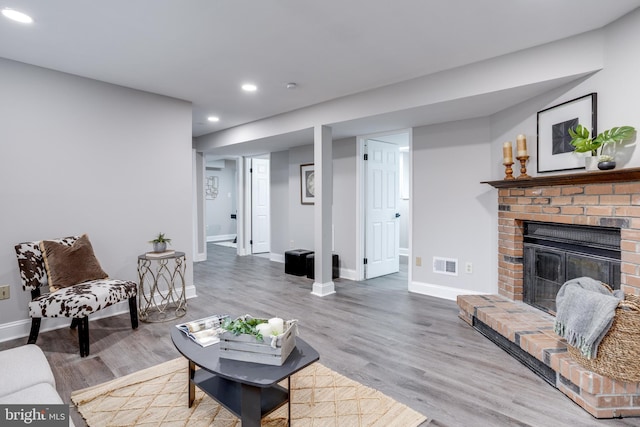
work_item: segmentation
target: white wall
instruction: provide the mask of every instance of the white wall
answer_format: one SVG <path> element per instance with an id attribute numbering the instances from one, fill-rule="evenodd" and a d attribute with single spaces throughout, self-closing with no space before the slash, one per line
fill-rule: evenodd
<path id="1" fill-rule="evenodd" d="M 409 195 L 411 170 L 410 163 L 410 156 L 408 151 L 400 151 L 400 199 L 398 203 L 398 213 L 400 213 L 399 221 L 399 246 L 401 255 L 407 255 L 409 248 Z"/>
<path id="2" fill-rule="evenodd" d="M 270 194 L 271 198 L 270 202 L 271 210 L 270 214 L 271 220 L 271 242 L 270 249 L 272 254 L 276 254 L 278 259 L 284 259 L 284 254 L 289 248 L 289 237 L 290 233 L 289 226 L 289 204 L 295 201 L 290 200 L 289 187 L 289 151 L 281 151 L 270 154 Z"/>
<path id="3" fill-rule="evenodd" d="M 626 125 L 631 125 L 640 131 L 640 117 L 638 103 L 640 96 L 640 78 L 638 72 L 640 68 L 640 57 L 637 53 L 638 46 L 640 46 L 640 9 L 637 9 L 632 13 L 624 17 L 606 28 L 605 69 L 593 78 L 594 90 L 598 92 L 598 130 L 602 131 L 615 126 Z M 617 158 L 620 167 L 636 167 L 640 165 L 640 151 L 634 146 L 622 150 L 624 154 Z M 590 83 L 585 81 L 585 85 Z"/>
<path id="4" fill-rule="evenodd" d="M 333 213 L 334 252 L 339 255 L 341 277 L 356 278 L 357 219 L 356 214 L 357 200 L 356 182 L 357 142 L 356 137 L 333 141 Z"/>
<path id="5" fill-rule="evenodd" d="M 457 293 L 492 292 L 496 289 L 496 253 L 489 250 L 497 235 L 497 230 L 493 225 L 497 212 L 497 199 L 492 187 L 479 183 L 491 174 L 491 158 L 490 121 L 486 118 L 453 122 L 417 128 L 413 132 L 413 184 L 411 197 L 413 201 L 413 256 L 409 261 L 412 272 L 410 290 L 453 299 Z M 458 259 L 460 271 L 456 277 L 433 272 L 432 264 L 433 256 Z M 472 262 L 473 274 L 465 274 L 465 265 Z M 416 256 L 421 258 L 422 266 L 416 266 Z"/>
<path id="6" fill-rule="evenodd" d="M 313 225 L 314 223 L 314 205 L 301 205 L 301 198 L 300 175 L 300 164 L 314 163 L 313 145 L 304 145 L 306 146 L 295 147 L 289 150 L 289 191 L 288 214 L 289 220 L 288 229 L 289 241 L 287 246 L 289 248 L 314 250 L 314 245 Z"/>
<path id="7" fill-rule="evenodd" d="M 22 290 L 14 248 L 16 243 L 83 233 L 88 233 L 103 268 L 113 277 L 137 281 L 137 256 L 151 249 L 149 241 L 160 231 L 172 238 L 172 248 L 186 252 L 188 260 L 193 260 L 191 103 L 95 81 L 7 60 L 0 59 L 0 154 L 0 177 L 2 201 L 2 220 L 0 224 L 0 283 L 11 285 L 11 299 L 0 301 L 0 340 L 17 331 L 28 332 L 27 303 L 31 296 Z M 192 268 L 187 268 L 187 286 L 193 286 Z M 13 328 L 7 335 L 2 328 Z M 48 320 L 44 320 L 43 330 L 47 328 Z"/>
<path id="8" fill-rule="evenodd" d="M 637 71 L 640 67 L 640 56 L 634 53 L 640 43 L 640 8 L 605 28 L 603 52 L 594 52 L 594 54 L 604 54 L 604 69 L 575 83 L 563 87 L 522 103 L 512 108 L 496 114 L 492 118 L 492 164 L 491 179 L 501 179 L 504 175 L 504 168 L 501 164 L 502 160 L 502 142 L 509 140 L 515 141 L 516 134 L 523 133 L 527 135 L 530 157 L 528 171 L 529 175 L 536 176 L 537 164 L 536 135 L 537 112 L 560 103 L 594 92 L 598 94 L 597 128 L 599 132 L 621 125 L 630 125 L 640 129 L 640 119 L 637 100 L 640 99 L 640 82 Z M 634 145 L 619 150 L 617 161 L 617 168 L 626 167 L 636 167 L 640 165 L 640 153 Z M 568 172 L 556 172 L 543 175 L 563 174 Z"/>
<path id="9" fill-rule="evenodd" d="M 408 228 L 409 224 L 408 217 L 409 219 L 409 199 L 400 199 L 398 203 L 398 213 L 401 215 L 398 221 L 399 223 L 399 246 L 401 254 L 406 255 L 404 252 L 408 251 L 409 245 L 409 232 Z"/>

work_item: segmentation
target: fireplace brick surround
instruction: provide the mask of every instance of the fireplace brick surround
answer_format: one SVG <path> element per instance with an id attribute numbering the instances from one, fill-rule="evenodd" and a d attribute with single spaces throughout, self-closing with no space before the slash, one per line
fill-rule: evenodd
<path id="1" fill-rule="evenodd" d="M 628 383 L 610 379 L 584 369 L 572 359 L 566 350 L 566 342 L 553 332 L 553 316 L 523 303 L 523 223 L 529 221 L 619 228 L 621 232 L 621 289 L 626 293 L 640 295 L 640 168 L 601 172 L 593 172 L 518 180 L 485 181 L 498 189 L 498 295 L 459 295 L 460 318 L 482 331 L 480 326 L 491 329 L 500 339 L 494 341 L 503 348 L 510 347 L 513 355 L 535 371 L 544 371 L 548 381 L 596 418 L 608 418 L 628 416 L 640 416 L 640 383 Z"/>
<path id="2" fill-rule="evenodd" d="M 621 228 L 621 289 L 626 293 L 640 295 L 640 182 L 619 182 L 617 183 L 598 183 L 575 185 L 570 184 L 550 187 L 539 186 L 527 188 L 499 188 L 498 237 L 498 282 L 499 294 L 516 301 L 523 301 L 523 221 L 529 221 L 611 227 Z"/>

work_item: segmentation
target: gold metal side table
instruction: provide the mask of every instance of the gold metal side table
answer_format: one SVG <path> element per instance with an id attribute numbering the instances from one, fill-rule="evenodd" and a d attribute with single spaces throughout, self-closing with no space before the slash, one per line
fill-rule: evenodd
<path id="1" fill-rule="evenodd" d="M 175 319 L 184 316 L 187 310 L 185 286 L 186 257 L 184 252 L 176 252 L 159 257 L 147 254 L 138 255 L 138 273 L 139 279 L 138 300 L 139 320 L 147 322 L 161 322 Z"/>

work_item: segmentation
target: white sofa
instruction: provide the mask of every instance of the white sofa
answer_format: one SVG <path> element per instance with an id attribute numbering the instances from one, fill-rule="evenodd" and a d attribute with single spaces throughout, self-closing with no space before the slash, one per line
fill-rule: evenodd
<path id="1" fill-rule="evenodd" d="M 28 344 L 23 346 L 6 350 L 0 352 L 0 391 L 0 404 L 65 404 L 56 390 L 55 379 L 45 355 L 37 345 Z M 70 426 L 74 423 L 69 418 Z"/>

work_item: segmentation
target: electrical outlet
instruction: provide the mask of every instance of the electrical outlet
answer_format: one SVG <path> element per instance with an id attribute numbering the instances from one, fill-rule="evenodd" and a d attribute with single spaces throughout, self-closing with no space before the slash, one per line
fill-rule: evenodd
<path id="1" fill-rule="evenodd" d="M 290 249 L 293 249 L 294 247 L 294 240 L 290 240 Z"/>
<path id="2" fill-rule="evenodd" d="M 416 257 L 415 262 L 416 262 L 416 266 L 420 267 L 421 265 L 422 267 L 422 261 L 421 257 Z"/>
<path id="3" fill-rule="evenodd" d="M 465 271 L 468 275 L 469 274 L 473 273 L 473 267 L 471 262 L 467 262 L 465 265 Z"/>
<path id="4" fill-rule="evenodd" d="M 10 285 L 4 285 L 0 286 L 0 300 L 9 299 L 10 297 Z"/>

